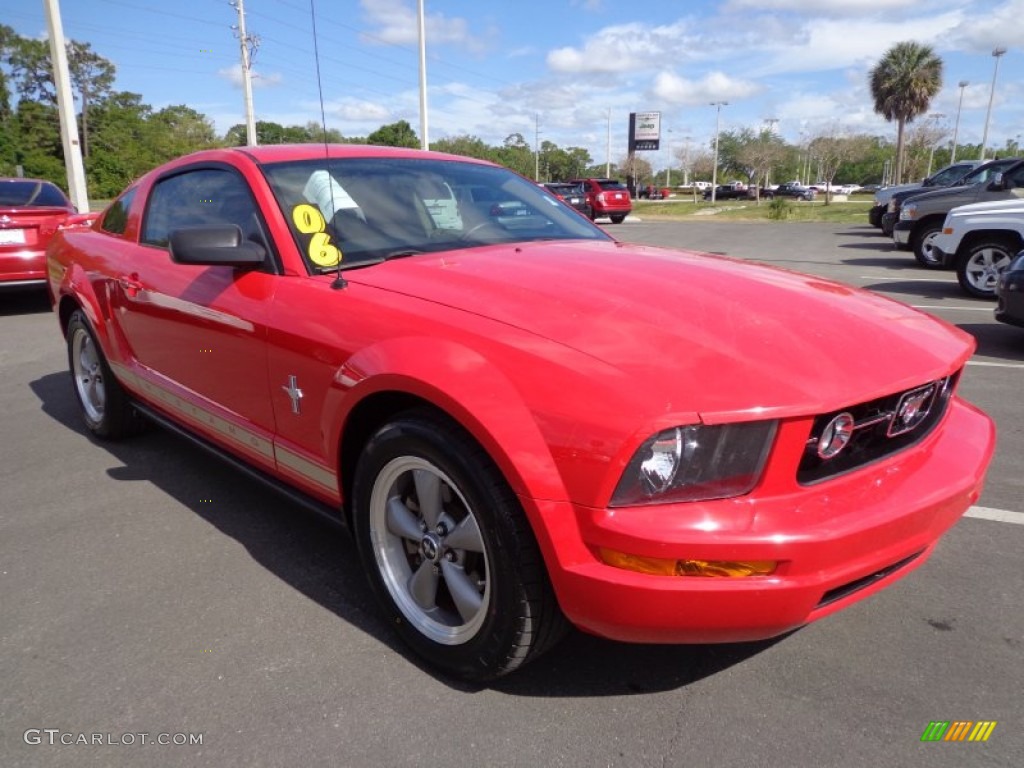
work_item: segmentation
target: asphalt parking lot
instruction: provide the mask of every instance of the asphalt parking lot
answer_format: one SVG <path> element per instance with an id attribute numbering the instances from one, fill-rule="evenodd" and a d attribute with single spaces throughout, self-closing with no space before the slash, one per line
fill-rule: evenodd
<path id="1" fill-rule="evenodd" d="M 620 239 L 721 253 L 830 277 L 920 307 L 976 335 L 980 349 L 962 379 L 961 393 L 996 418 L 1000 442 L 979 507 L 947 535 L 930 561 L 888 590 L 823 621 L 773 642 L 711 647 L 629 646 L 573 633 L 555 651 L 514 676 L 482 689 L 456 684 L 423 669 L 406 654 L 378 616 L 348 535 L 314 519 L 159 429 L 125 444 L 99 444 L 86 437 L 78 419 L 57 324 L 42 296 L 0 294 L 0 404 L 4 417 L 0 475 L 0 766 L 645 766 L 649 765 L 880 766 L 1020 766 L 1024 755 L 1024 524 L 1024 428 L 1021 417 L 1024 331 L 994 322 L 990 303 L 962 297 L 953 273 L 925 271 L 868 226 L 645 221 L 609 228 Z M 997 721 L 986 743 L 921 743 L 922 731 L 933 720 Z M 142 744 L 146 742 L 201 734 L 202 744 Z M 81 735 L 102 734 L 104 744 L 60 744 Z"/>

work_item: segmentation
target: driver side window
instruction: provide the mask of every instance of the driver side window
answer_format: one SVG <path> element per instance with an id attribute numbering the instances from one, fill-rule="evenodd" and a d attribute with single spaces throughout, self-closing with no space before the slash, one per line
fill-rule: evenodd
<path id="1" fill-rule="evenodd" d="M 158 181 L 151 192 L 144 218 L 141 240 L 144 244 L 166 248 L 172 231 L 183 228 L 220 226 L 232 224 L 241 228 L 243 240 L 251 240 L 267 247 L 254 201 L 244 180 L 232 171 L 216 168 L 205 168 L 180 173 Z"/>

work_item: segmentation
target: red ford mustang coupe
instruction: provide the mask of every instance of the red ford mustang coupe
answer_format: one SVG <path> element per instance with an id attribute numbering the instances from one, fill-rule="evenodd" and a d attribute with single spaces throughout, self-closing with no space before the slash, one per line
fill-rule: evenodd
<path id="1" fill-rule="evenodd" d="M 100 439 L 126 437 L 153 421 L 174 429 L 298 499 L 334 512 L 352 528 L 366 572 L 388 620 L 416 652 L 446 672 L 481 681 L 512 671 L 556 643 L 568 623 L 611 639 L 659 643 L 728 642 L 774 637 L 870 596 L 924 562 L 943 534 L 979 496 L 995 441 L 992 421 L 956 395 L 958 379 L 975 346 L 971 337 L 928 315 L 845 285 L 721 257 L 619 243 L 535 184 L 492 164 L 432 153 L 371 147 L 306 145 L 214 150 L 188 156 L 154 170 L 127 189 L 92 226 L 62 230 L 49 251 L 49 289 L 67 344 L 73 386 L 87 427 Z"/>

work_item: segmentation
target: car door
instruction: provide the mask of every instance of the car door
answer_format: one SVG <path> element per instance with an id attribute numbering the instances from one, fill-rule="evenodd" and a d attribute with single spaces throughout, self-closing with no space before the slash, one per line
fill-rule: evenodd
<path id="1" fill-rule="evenodd" d="M 128 348 L 136 383 L 151 401 L 213 440 L 232 447 L 260 465 L 273 466 L 273 412 L 268 391 L 266 336 L 266 317 L 274 296 L 277 277 L 267 231 L 245 179 L 229 165 L 189 167 L 157 180 L 150 190 L 140 229 L 139 242 L 131 246 L 113 287 L 113 312 Z M 246 270 L 229 267 L 173 264 L 168 246 L 171 233 L 184 227 L 238 225 L 246 238 L 259 242 L 269 253 L 264 268 Z"/>

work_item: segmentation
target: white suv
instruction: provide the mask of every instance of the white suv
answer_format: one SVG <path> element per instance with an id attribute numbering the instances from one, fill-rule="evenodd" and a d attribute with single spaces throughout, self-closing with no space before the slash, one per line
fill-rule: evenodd
<path id="1" fill-rule="evenodd" d="M 1011 199 L 970 204 L 954 208 L 947 214 L 941 232 L 937 234 L 932 242 L 936 257 L 947 267 L 955 267 L 960 285 L 967 294 L 981 298 L 995 298 L 995 291 L 1000 273 L 1009 266 L 1015 255 L 1024 248 L 1024 199 Z"/>

